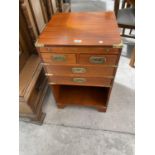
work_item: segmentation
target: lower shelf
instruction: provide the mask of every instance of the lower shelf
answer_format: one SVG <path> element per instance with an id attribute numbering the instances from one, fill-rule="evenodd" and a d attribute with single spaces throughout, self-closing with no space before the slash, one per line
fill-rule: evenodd
<path id="1" fill-rule="evenodd" d="M 105 112 L 107 107 L 107 102 L 109 94 L 110 88 L 105 87 L 101 87 L 83 86 L 75 86 L 57 85 L 53 85 L 52 87 L 54 95 L 55 95 L 56 100 L 58 107 L 63 108 L 67 105 L 78 105 L 89 106 L 97 108 L 100 112 L 101 111 Z"/>

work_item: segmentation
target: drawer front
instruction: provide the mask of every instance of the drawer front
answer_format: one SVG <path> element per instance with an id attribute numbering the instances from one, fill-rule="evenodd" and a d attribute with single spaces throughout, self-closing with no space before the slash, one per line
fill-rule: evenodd
<path id="1" fill-rule="evenodd" d="M 57 65 L 45 65 L 44 67 L 45 69 L 47 74 L 60 75 L 70 75 L 72 74 L 76 76 L 78 75 L 79 76 L 108 76 L 112 77 L 114 76 L 114 72 L 116 68 L 114 67 L 110 67 L 94 66 L 90 66 L 82 65 L 84 66 L 76 65 L 69 66 Z"/>
<path id="2" fill-rule="evenodd" d="M 77 48 L 71 47 L 42 47 L 44 48 L 40 48 L 40 52 L 46 52 L 59 53 L 73 53 L 77 51 Z"/>
<path id="3" fill-rule="evenodd" d="M 118 55 L 95 55 L 81 54 L 78 61 L 80 65 L 81 64 L 85 64 L 89 65 L 87 64 L 96 65 L 109 65 L 116 66 L 118 62 Z"/>
<path id="4" fill-rule="evenodd" d="M 41 56 L 43 60 L 45 63 L 56 64 L 76 64 L 76 55 L 74 54 L 63 54 L 49 53 L 41 53 Z"/>
<path id="5" fill-rule="evenodd" d="M 100 47 L 77 47 L 79 48 L 75 47 L 42 47 L 41 49 L 40 47 L 40 52 L 45 52 L 60 53 L 87 53 L 91 54 L 89 53 L 108 54 L 118 54 L 122 51 L 118 48 L 108 48 L 104 47 L 106 48 Z"/>
<path id="6" fill-rule="evenodd" d="M 92 86 L 112 87 L 111 86 L 112 79 L 111 78 L 95 77 L 82 77 L 84 76 L 80 77 L 70 76 L 71 77 L 63 76 L 50 76 L 48 77 L 49 81 L 49 84 L 57 84 L 72 85 L 77 85 Z"/>
<path id="7" fill-rule="evenodd" d="M 116 48 L 108 48 L 104 47 L 106 48 L 100 47 L 81 47 L 77 49 L 77 52 L 80 53 L 85 53 L 92 54 L 90 53 L 104 54 L 119 54 L 120 53 L 120 49 Z"/>
<path id="8" fill-rule="evenodd" d="M 47 79 L 44 74 L 46 73 L 43 71 L 43 68 L 37 80 L 32 92 L 31 93 L 31 94 L 28 101 L 29 105 L 32 105 L 30 106 L 34 108 L 32 109 L 36 109 L 39 103 L 39 101 L 43 94 L 43 90 L 44 90 L 47 84 Z"/>

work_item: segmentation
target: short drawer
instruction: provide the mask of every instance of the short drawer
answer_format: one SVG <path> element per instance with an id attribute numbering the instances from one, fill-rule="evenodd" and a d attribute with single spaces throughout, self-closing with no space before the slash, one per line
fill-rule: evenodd
<path id="1" fill-rule="evenodd" d="M 48 76 L 49 82 L 49 84 L 57 84 L 72 85 L 76 85 L 91 86 L 96 86 L 107 87 L 111 87 L 112 80 L 111 78 L 95 77 L 85 77 L 81 76 L 83 77 L 67 76 Z"/>
<path id="2" fill-rule="evenodd" d="M 105 76 L 112 77 L 114 76 L 114 72 L 116 68 L 114 67 L 110 67 L 96 66 L 82 65 L 84 66 L 78 65 L 73 65 L 69 66 L 65 65 L 66 66 L 62 65 L 45 65 L 44 67 L 46 71 L 47 75 L 72 75 L 79 76 L 77 75 L 84 76 Z"/>
<path id="3" fill-rule="evenodd" d="M 104 47 L 81 47 L 77 48 L 77 53 L 84 53 L 82 54 L 86 53 L 89 54 L 93 53 L 98 54 L 119 54 L 121 52 L 119 48 L 110 48 L 106 47 L 108 48 Z"/>
<path id="4" fill-rule="evenodd" d="M 76 55 L 74 54 L 63 54 L 49 53 L 41 53 L 41 56 L 43 60 L 45 63 L 56 64 L 76 64 Z"/>
<path id="5" fill-rule="evenodd" d="M 118 55 L 98 55 L 80 54 L 80 56 L 78 60 L 78 63 L 81 64 L 85 64 L 89 65 L 87 64 L 102 65 L 109 65 L 116 66 L 118 62 Z"/>
<path id="6" fill-rule="evenodd" d="M 46 52 L 59 53 L 72 53 L 77 51 L 77 48 L 73 47 L 44 47 L 40 48 L 40 50 L 41 54 L 42 52 Z"/>

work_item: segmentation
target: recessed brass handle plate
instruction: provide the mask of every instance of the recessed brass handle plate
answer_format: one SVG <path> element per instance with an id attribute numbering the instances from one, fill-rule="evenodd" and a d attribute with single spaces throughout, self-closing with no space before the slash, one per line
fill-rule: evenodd
<path id="1" fill-rule="evenodd" d="M 81 67 L 73 67 L 72 69 L 72 73 L 86 73 L 86 69 Z"/>
<path id="2" fill-rule="evenodd" d="M 52 49 L 48 47 L 46 48 L 48 52 L 49 51 Z"/>
<path id="3" fill-rule="evenodd" d="M 82 83 L 87 81 L 86 78 L 73 78 L 73 82 Z"/>
<path id="4" fill-rule="evenodd" d="M 108 48 L 106 48 L 105 51 L 108 52 L 111 50 Z"/>
<path id="5" fill-rule="evenodd" d="M 104 64 L 106 62 L 106 58 L 104 57 L 95 56 L 92 56 L 89 58 L 89 62 L 95 64 Z"/>
<path id="6" fill-rule="evenodd" d="M 57 54 L 52 56 L 52 60 L 56 62 L 62 62 L 66 61 L 66 56 L 64 55 L 59 55 Z"/>

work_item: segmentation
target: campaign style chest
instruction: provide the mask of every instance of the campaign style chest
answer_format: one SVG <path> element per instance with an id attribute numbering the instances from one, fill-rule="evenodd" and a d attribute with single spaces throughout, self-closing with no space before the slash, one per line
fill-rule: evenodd
<path id="1" fill-rule="evenodd" d="M 58 107 L 63 108 L 68 105 L 80 105 L 93 107 L 100 111 L 104 112 L 106 111 L 116 72 L 121 51 L 122 45 L 118 27 L 116 21 L 115 16 L 113 12 L 86 12 L 84 13 L 61 13 L 53 16 L 49 23 L 46 26 L 36 42 L 36 46 L 39 54 L 41 58 L 42 62 L 46 75 L 48 78 L 48 84 L 50 85 Z"/>

